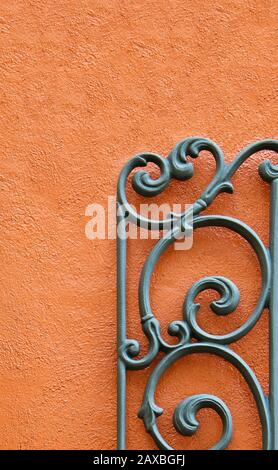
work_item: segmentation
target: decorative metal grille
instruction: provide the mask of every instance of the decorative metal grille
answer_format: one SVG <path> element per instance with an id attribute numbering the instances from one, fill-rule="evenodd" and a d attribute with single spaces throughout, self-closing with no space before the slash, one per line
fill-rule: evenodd
<path id="1" fill-rule="evenodd" d="M 117 240 L 118 342 L 118 449 L 125 449 L 126 393 L 126 369 L 137 370 L 148 367 L 161 350 L 164 355 L 149 377 L 138 416 L 144 421 L 146 431 L 151 434 L 158 448 L 170 450 L 170 446 L 158 430 L 157 419 L 164 411 L 155 402 L 154 396 L 157 384 L 163 373 L 180 358 L 197 353 L 209 353 L 223 358 L 237 368 L 248 384 L 256 402 L 262 427 L 263 449 L 278 449 L 278 232 L 278 165 L 274 165 L 267 159 L 259 165 L 259 175 L 271 185 L 270 222 L 270 247 L 266 247 L 254 230 L 238 219 L 220 215 L 200 215 L 213 201 L 220 192 L 233 193 L 233 185 L 231 179 L 242 163 L 257 152 L 265 150 L 278 152 L 278 140 L 265 140 L 253 143 L 242 150 L 230 165 L 225 163 L 222 151 L 214 142 L 202 137 L 192 137 L 179 142 L 165 159 L 153 153 L 143 153 L 135 156 L 127 162 L 119 176 L 117 195 L 117 210 L 118 236 Z M 234 283 L 225 277 L 217 276 L 206 277 L 198 281 L 189 289 L 184 304 L 182 320 L 171 322 L 168 331 L 179 339 L 177 345 L 169 344 L 162 338 L 158 319 L 153 314 L 150 303 L 150 282 L 152 273 L 160 257 L 177 238 L 185 233 L 190 223 L 189 210 L 179 214 L 173 214 L 165 220 L 150 220 L 136 212 L 126 198 L 126 183 L 131 172 L 138 167 L 145 167 L 150 161 L 160 168 L 160 177 L 154 180 L 144 169 L 133 174 L 132 183 L 135 191 L 144 196 L 154 196 L 164 191 L 172 179 L 185 180 L 193 177 L 193 165 L 187 157 L 197 158 L 202 150 L 209 151 L 215 159 L 216 165 L 215 175 L 200 197 L 193 205 L 193 230 L 211 226 L 224 227 L 237 233 L 247 241 L 255 252 L 259 262 L 262 276 L 262 284 L 259 298 L 253 311 L 247 320 L 237 329 L 227 334 L 221 335 L 210 334 L 200 327 L 197 320 L 198 305 L 195 301 L 197 295 L 207 289 L 213 289 L 220 294 L 220 299 L 212 302 L 211 307 L 217 315 L 225 315 L 235 310 L 239 302 L 239 292 Z M 140 226 L 154 230 L 167 229 L 167 233 L 160 238 L 151 251 L 142 269 L 139 286 L 139 306 L 143 331 L 149 342 L 149 352 L 142 358 L 135 358 L 139 355 L 140 347 L 138 341 L 126 338 L 126 237 L 124 236 L 127 219 Z M 254 326 L 265 308 L 269 308 L 269 352 L 270 362 L 269 397 L 266 397 L 259 382 L 254 373 L 245 361 L 228 346 L 247 334 Z M 221 438 L 211 449 L 226 449 L 232 437 L 232 418 L 229 409 L 222 400 L 212 395 L 201 394 L 186 398 L 176 407 L 172 421 L 177 431 L 184 435 L 191 435 L 197 430 L 196 413 L 202 408 L 212 408 L 220 415 L 223 425 Z"/>

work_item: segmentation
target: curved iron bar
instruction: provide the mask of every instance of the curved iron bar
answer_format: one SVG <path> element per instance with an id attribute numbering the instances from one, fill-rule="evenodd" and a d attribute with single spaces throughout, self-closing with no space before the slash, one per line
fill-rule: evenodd
<path id="1" fill-rule="evenodd" d="M 222 357 L 238 369 L 245 379 L 248 384 L 256 402 L 258 408 L 263 431 L 263 445 L 264 449 L 270 449 L 270 426 L 267 403 L 262 389 L 255 375 L 251 369 L 240 356 L 225 346 L 208 343 L 191 343 L 175 350 L 162 359 L 152 373 L 147 384 L 142 405 L 138 415 L 144 422 L 146 429 L 152 436 L 157 445 L 160 449 L 173 450 L 161 435 L 158 429 L 156 419 L 163 413 L 163 409 L 157 406 L 154 399 L 155 392 L 158 381 L 168 368 L 181 358 L 191 354 L 202 353 L 209 353 Z M 212 408 L 220 415 L 223 425 L 223 432 L 221 438 L 212 448 L 212 450 L 221 450 L 227 447 L 230 441 L 232 434 L 232 418 L 228 408 L 219 398 L 208 395 L 196 395 L 186 399 L 179 404 L 175 411 L 173 419 L 176 430 L 184 435 L 191 435 L 197 431 L 199 424 L 196 418 L 196 413 L 201 407 Z"/>
<path id="2" fill-rule="evenodd" d="M 142 327 L 149 343 L 149 351 L 145 356 L 136 359 L 140 351 L 139 341 L 126 338 L 125 323 L 126 239 L 118 234 L 118 435 L 118 449 L 125 449 L 125 426 L 126 368 L 137 370 L 149 366 L 160 350 L 167 355 L 154 371 L 160 371 L 164 364 L 172 363 L 179 354 L 188 355 L 191 351 L 210 352 L 220 355 L 235 365 L 243 375 L 251 388 L 259 409 L 262 423 L 264 448 L 278 449 L 278 375 L 276 371 L 278 363 L 278 295 L 275 291 L 275 284 L 278 278 L 278 196 L 278 166 L 273 165 L 267 160 L 260 164 L 259 171 L 262 178 L 271 183 L 271 234 L 270 253 L 258 236 L 251 228 L 239 220 L 223 216 L 199 216 L 200 212 L 207 208 L 220 192 L 233 192 L 233 186 L 230 180 L 239 167 L 253 154 L 262 150 L 278 151 L 278 141 L 266 140 L 252 144 L 243 149 L 231 164 L 225 164 L 223 153 L 214 142 L 202 137 L 193 137 L 179 142 L 165 159 L 158 155 L 150 153 L 139 154 L 127 162 L 120 175 L 118 183 L 118 225 L 124 233 L 127 221 L 152 230 L 169 230 L 156 244 L 146 260 L 141 275 L 139 289 L 139 303 Z M 246 239 L 256 253 L 261 267 L 262 279 L 261 292 L 255 308 L 245 323 L 234 331 L 224 335 L 213 335 L 200 328 L 197 322 L 197 313 L 200 306 L 193 301 L 202 290 L 213 289 L 219 293 L 221 298 L 211 303 L 212 310 L 219 315 L 225 315 L 235 310 L 239 301 L 239 291 L 232 281 L 220 276 L 211 276 L 197 281 L 188 292 L 184 304 L 184 319 L 172 322 L 168 328 L 169 334 L 178 338 L 177 344 L 169 344 L 162 339 L 159 320 L 153 314 L 150 303 L 150 282 L 152 273 L 159 258 L 173 241 L 189 227 L 189 213 L 171 214 L 164 220 L 153 220 L 143 217 L 129 204 L 126 194 L 126 185 L 128 177 L 136 167 L 145 166 L 151 161 L 160 168 L 160 177 L 153 180 L 146 171 L 142 170 L 134 174 L 132 182 L 134 190 L 145 197 L 157 195 L 165 190 L 171 179 L 185 180 L 193 176 L 194 167 L 187 157 L 197 158 L 202 150 L 209 151 L 215 159 L 216 169 L 214 177 L 193 205 L 193 229 L 211 226 L 225 227 L 236 232 Z M 225 346 L 241 338 L 251 330 L 266 307 L 270 308 L 270 388 L 269 405 L 254 374 L 244 361 Z M 224 403 L 217 397 L 201 395 L 182 401 L 178 406 L 174 415 L 174 424 L 177 430 L 184 434 L 195 431 L 197 424 L 195 413 L 202 407 L 207 406 L 216 410 L 221 417 L 223 424 L 223 436 L 213 449 L 221 449 L 226 447 L 231 437 L 232 427 L 230 412 Z M 155 424 L 151 432 L 159 448 L 171 449 L 161 436 Z M 149 407 L 147 412 L 142 411 L 148 400 L 148 384 L 140 414 L 149 430 Z M 149 381 L 152 385 L 158 372 L 154 372 Z M 191 336 L 202 342 L 196 343 L 189 343 Z M 152 401 L 153 410 L 160 411 Z"/>

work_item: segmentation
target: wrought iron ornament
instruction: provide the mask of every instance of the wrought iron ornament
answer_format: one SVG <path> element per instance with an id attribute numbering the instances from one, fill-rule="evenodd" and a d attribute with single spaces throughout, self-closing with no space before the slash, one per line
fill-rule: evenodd
<path id="1" fill-rule="evenodd" d="M 150 433 L 159 449 L 172 449 L 165 438 L 159 432 L 157 419 L 164 411 L 156 404 L 154 396 L 157 384 L 161 377 L 169 367 L 181 358 L 192 354 L 209 353 L 223 358 L 237 368 L 248 384 L 256 402 L 261 420 L 264 449 L 278 449 L 278 246 L 278 165 L 274 165 L 267 159 L 259 165 L 259 175 L 271 185 L 270 224 L 270 248 L 266 247 L 254 230 L 238 219 L 219 215 L 200 215 L 213 201 L 220 192 L 233 193 L 232 177 L 245 160 L 257 152 L 266 150 L 278 152 L 278 140 L 265 140 L 253 143 L 242 150 L 231 164 L 226 164 L 221 149 L 213 141 L 200 137 L 192 137 L 179 142 L 166 158 L 152 153 L 143 153 L 135 156 L 127 162 L 119 176 L 117 194 L 118 214 L 117 263 L 118 353 L 118 449 L 125 450 L 126 392 L 126 369 L 138 370 L 148 367 L 161 350 L 164 355 L 149 377 L 140 411 L 138 415 L 144 422 L 146 430 Z M 132 184 L 135 191 L 144 196 L 154 196 L 164 191 L 172 179 L 185 180 L 192 177 L 194 168 L 188 157 L 197 158 L 202 150 L 209 151 L 215 159 L 216 169 L 214 177 L 197 201 L 193 205 L 193 230 L 211 226 L 225 227 L 239 234 L 251 245 L 257 256 L 261 268 L 262 282 L 260 295 L 253 312 L 241 326 L 228 334 L 220 335 L 209 334 L 198 325 L 197 314 L 200 305 L 194 301 L 199 293 L 207 289 L 213 289 L 221 295 L 220 299 L 211 303 L 212 310 L 218 315 L 227 315 L 237 308 L 240 296 L 238 289 L 234 283 L 225 277 L 215 276 L 206 277 L 198 281 L 189 289 L 184 302 L 182 320 L 173 321 L 168 328 L 169 334 L 178 338 L 178 344 L 168 344 L 161 336 L 160 323 L 153 313 L 150 304 L 150 280 L 159 258 L 174 241 L 185 233 L 189 223 L 189 213 L 173 214 L 166 220 L 151 220 L 137 213 L 129 203 L 126 196 L 126 184 L 131 171 L 138 167 L 144 167 L 151 161 L 160 168 L 160 177 L 153 180 L 145 170 L 138 170 L 132 178 Z M 141 273 L 139 288 L 139 305 L 143 332 L 149 341 L 149 350 L 145 356 L 138 359 L 140 348 L 138 341 L 126 338 L 126 239 L 124 235 L 127 218 L 139 226 L 154 230 L 167 229 L 167 233 L 156 243 L 146 260 Z M 253 327 L 260 317 L 264 308 L 269 308 L 269 326 L 270 374 L 269 397 L 265 396 L 261 386 L 254 373 L 245 361 L 228 346 L 246 335 Z M 232 438 L 232 416 L 226 404 L 216 396 L 205 394 L 199 394 L 187 398 L 177 405 L 172 420 L 177 431 L 183 435 L 192 435 L 198 428 L 196 413 L 202 408 L 212 408 L 220 415 L 223 425 L 222 437 L 211 449 L 225 449 Z"/>

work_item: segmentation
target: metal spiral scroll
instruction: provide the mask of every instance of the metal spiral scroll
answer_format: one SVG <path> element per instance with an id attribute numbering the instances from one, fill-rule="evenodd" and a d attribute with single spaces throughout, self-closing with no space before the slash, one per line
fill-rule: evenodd
<path id="1" fill-rule="evenodd" d="M 193 354 L 209 353 L 223 358 L 231 364 L 241 373 L 248 385 L 255 399 L 261 420 L 264 450 L 273 448 L 274 420 L 266 397 L 259 382 L 250 367 L 228 345 L 240 339 L 250 331 L 259 319 L 264 308 L 269 308 L 272 282 L 273 265 L 270 253 L 256 233 L 242 221 L 229 217 L 218 215 L 203 216 L 199 214 L 206 209 L 220 192 L 233 192 L 231 178 L 244 161 L 258 151 L 267 150 L 278 152 L 278 141 L 268 140 L 257 142 L 245 148 L 231 164 L 226 164 L 221 150 L 213 141 L 199 137 L 193 137 L 178 143 L 166 159 L 156 154 L 146 153 L 135 156 L 124 167 L 120 175 L 118 186 L 118 204 L 121 209 L 118 218 L 118 222 L 129 220 L 138 225 L 154 230 L 159 230 L 166 227 L 168 231 L 156 244 L 146 260 L 141 273 L 139 288 L 139 306 L 143 332 L 148 339 L 149 347 L 148 353 L 138 359 L 140 348 L 139 342 L 121 335 L 119 343 L 119 366 L 135 370 L 146 368 L 151 364 L 161 350 L 165 355 L 150 375 L 146 388 L 141 408 L 138 415 L 144 422 L 146 430 L 151 434 L 159 449 L 172 449 L 159 432 L 157 418 L 164 412 L 156 403 L 154 397 L 157 383 L 166 370 L 183 357 Z M 177 337 L 176 344 L 169 344 L 162 338 L 159 322 L 151 308 L 150 299 L 150 284 L 152 274 L 159 259 L 178 236 L 182 236 L 188 224 L 188 213 L 172 214 L 164 221 L 147 219 L 138 214 L 126 198 L 126 183 L 131 172 L 139 166 L 145 166 L 150 162 L 154 163 L 160 168 L 160 177 L 154 181 L 146 171 L 141 170 L 134 174 L 132 182 L 134 190 L 145 197 L 157 195 L 165 190 L 172 178 L 185 180 L 193 176 L 194 168 L 188 157 L 197 158 L 202 150 L 208 150 L 213 156 L 216 163 L 216 171 L 212 180 L 193 205 L 193 230 L 212 226 L 223 227 L 238 234 L 247 241 L 256 254 L 260 265 L 262 282 L 261 289 L 255 308 L 249 315 L 247 320 L 237 329 L 224 335 L 214 335 L 203 330 L 198 323 L 198 312 L 200 305 L 194 301 L 199 293 L 207 289 L 214 289 L 221 297 L 211 303 L 211 308 L 216 315 L 227 315 L 236 310 L 240 300 L 238 287 L 230 280 L 221 276 L 209 276 L 198 281 L 190 288 L 185 297 L 182 318 L 169 324 L 168 331 L 170 335 Z M 196 415 L 201 408 L 212 408 L 219 414 L 223 426 L 222 437 L 211 449 L 225 449 L 232 438 L 232 416 L 226 404 L 219 398 L 212 395 L 201 394 L 185 398 L 176 408 L 173 417 L 173 423 L 178 433 L 189 436 L 196 432 L 199 424 Z M 266 160 L 260 166 L 259 171 L 262 178 L 271 183 L 278 178 L 278 167 Z M 122 268 L 118 280 L 125 282 L 125 242 L 121 243 L 119 253 L 119 264 Z M 126 323 L 121 301 L 118 321 Z M 124 375 L 119 375 L 120 380 L 118 384 L 121 392 L 121 380 Z M 120 408 L 119 417 L 120 431 L 122 421 Z"/>

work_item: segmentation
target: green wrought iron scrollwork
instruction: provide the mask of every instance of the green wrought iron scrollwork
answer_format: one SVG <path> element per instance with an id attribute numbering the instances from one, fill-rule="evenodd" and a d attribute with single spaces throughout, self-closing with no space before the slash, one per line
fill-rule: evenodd
<path id="1" fill-rule="evenodd" d="M 221 357 L 234 366 L 242 374 L 254 397 L 261 421 L 264 449 L 278 449 L 278 247 L 278 165 L 274 165 L 267 159 L 259 165 L 259 175 L 271 185 L 270 238 L 270 247 L 266 247 L 255 231 L 238 219 L 220 215 L 200 215 L 221 192 L 233 193 L 234 188 L 231 180 L 234 174 L 247 159 L 257 152 L 265 150 L 278 152 L 278 140 L 263 140 L 252 144 L 243 149 L 230 164 L 225 163 L 224 156 L 217 144 L 210 140 L 202 137 L 192 137 L 179 142 L 166 158 L 152 153 L 143 153 L 135 156 L 128 161 L 121 172 L 118 181 L 117 200 L 118 210 L 117 214 L 118 230 L 117 246 L 118 366 L 118 449 L 125 449 L 126 369 L 137 370 L 148 367 L 161 351 L 165 355 L 151 373 L 147 383 L 141 408 L 138 415 L 144 422 L 146 430 L 150 433 L 159 449 L 172 449 L 165 438 L 160 435 L 156 419 L 164 412 L 156 403 L 154 397 L 157 384 L 164 372 L 180 359 L 188 355 L 208 353 Z M 262 281 L 260 294 L 255 307 L 246 320 L 239 328 L 227 334 L 217 335 L 206 332 L 198 323 L 198 312 L 200 305 L 194 301 L 199 293 L 207 289 L 212 289 L 219 293 L 220 299 L 211 302 L 211 308 L 216 315 L 227 315 L 236 310 L 240 299 L 240 294 L 236 285 L 230 280 L 221 276 L 210 276 L 197 281 L 186 294 L 183 307 L 183 317 L 170 323 L 168 329 L 170 335 L 177 337 L 176 344 L 168 344 L 162 336 L 159 322 L 151 308 L 150 299 L 150 283 L 152 274 L 159 259 L 171 244 L 186 233 L 186 227 L 195 230 L 210 226 L 224 227 L 238 234 L 247 241 L 257 256 L 260 265 Z M 194 167 L 189 158 L 197 158 L 202 150 L 210 151 L 216 163 L 216 171 L 211 181 L 193 205 L 193 221 L 190 227 L 189 211 L 178 214 L 172 213 L 166 220 L 152 220 L 139 214 L 128 201 L 126 194 L 126 183 L 132 171 L 139 167 L 145 167 L 150 161 L 159 167 L 160 173 L 159 179 L 152 179 L 149 173 L 142 169 L 134 173 L 132 180 L 132 186 L 137 193 L 146 197 L 156 196 L 164 191 L 172 179 L 184 181 L 192 177 L 194 173 Z M 145 261 L 141 274 L 139 286 L 139 307 L 143 332 L 148 339 L 149 349 L 145 356 L 138 358 L 140 351 L 139 341 L 126 337 L 126 249 L 125 224 L 127 219 L 138 226 L 153 230 L 167 229 L 166 233 L 158 240 Z M 270 362 L 269 397 L 265 396 L 261 386 L 254 373 L 245 361 L 228 346 L 246 335 L 255 325 L 265 308 L 269 309 L 269 339 Z M 212 408 L 219 414 L 223 425 L 222 437 L 211 449 L 225 449 L 232 438 L 232 416 L 226 404 L 217 396 L 201 394 L 186 398 L 177 405 L 173 417 L 173 424 L 180 434 L 189 436 L 196 432 L 198 425 L 196 414 L 201 408 Z"/>

